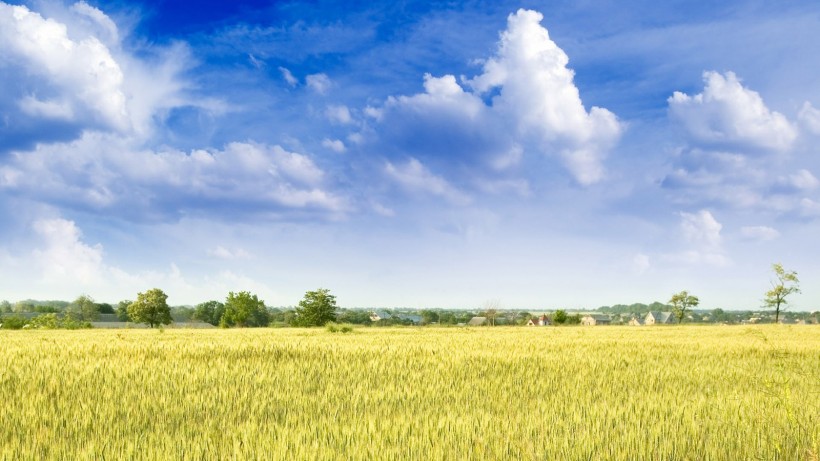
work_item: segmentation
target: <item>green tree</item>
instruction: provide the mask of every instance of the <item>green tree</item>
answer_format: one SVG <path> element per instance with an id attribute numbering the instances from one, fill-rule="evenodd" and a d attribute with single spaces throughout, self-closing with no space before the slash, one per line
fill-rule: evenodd
<path id="1" fill-rule="evenodd" d="M 566 323 L 568 319 L 568 315 L 567 315 L 566 311 L 562 310 L 556 310 L 553 315 L 552 320 L 555 325 L 560 325 Z"/>
<path id="2" fill-rule="evenodd" d="M 786 271 L 780 263 L 772 264 L 772 269 L 775 274 L 776 280 L 771 282 L 773 288 L 766 293 L 764 301 L 766 306 L 775 309 L 775 323 L 779 322 L 779 317 L 781 310 L 785 310 L 785 306 L 788 304 L 787 297 L 793 293 L 800 293 L 799 282 L 796 271 Z"/>
<path id="3" fill-rule="evenodd" d="M 675 316 L 678 320 L 678 323 L 681 323 L 687 312 L 693 308 L 699 305 L 699 299 L 697 296 L 691 295 L 685 290 L 672 296 L 668 303 L 671 307 Z"/>
<path id="4" fill-rule="evenodd" d="M 221 318 L 220 325 L 225 326 L 258 327 L 267 326 L 269 322 L 269 318 L 267 310 L 262 300 L 246 291 L 242 291 L 237 293 L 230 292 L 224 305 L 224 313 Z"/>
<path id="5" fill-rule="evenodd" d="M 161 289 L 155 288 L 142 293 L 138 293 L 137 299 L 129 305 L 127 310 L 129 318 L 134 322 L 147 324 L 152 328 L 156 326 L 170 324 L 172 320 L 170 313 L 170 309 L 167 303 L 167 296 Z"/>
<path id="6" fill-rule="evenodd" d="M 99 319 L 100 312 L 99 307 L 89 295 L 81 295 L 66 307 L 66 317 L 67 317 L 73 320 L 94 321 Z"/>
<path id="7" fill-rule="evenodd" d="M 225 305 L 218 301 L 212 300 L 198 304 L 195 308 L 192 318 L 198 320 L 214 325 L 219 325 L 225 310 Z"/>
<path id="8" fill-rule="evenodd" d="M 128 308 L 133 302 L 129 300 L 123 300 L 118 303 L 116 310 L 116 314 L 119 321 L 123 322 L 127 322 L 131 321 L 131 320 L 128 314 Z"/>
<path id="9" fill-rule="evenodd" d="M 6 300 L 5 300 L 1 302 L 0 303 L 0 313 L 11 313 L 13 308 L 10 302 Z"/>
<path id="10" fill-rule="evenodd" d="M 327 289 L 320 288 L 314 291 L 307 291 L 296 310 L 296 321 L 299 326 L 322 326 L 331 321 L 336 320 L 336 297 Z"/>
<path id="11" fill-rule="evenodd" d="M 111 304 L 107 303 L 97 303 L 98 310 L 100 314 L 114 314 L 116 313 L 113 306 Z"/>
<path id="12" fill-rule="evenodd" d="M 427 325 L 439 322 L 439 313 L 435 311 L 431 310 L 421 310 L 420 314 L 422 318 L 422 324 Z"/>

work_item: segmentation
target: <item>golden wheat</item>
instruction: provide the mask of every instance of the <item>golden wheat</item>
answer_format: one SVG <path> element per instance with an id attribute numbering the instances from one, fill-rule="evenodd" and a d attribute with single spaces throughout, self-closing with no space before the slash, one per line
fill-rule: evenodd
<path id="1" fill-rule="evenodd" d="M 433 459 L 557 459 L 672 460 L 813 459 L 820 451 L 820 329 L 810 326 L 759 326 L 747 327 L 441 328 L 360 329 L 346 335 L 320 329 L 55 331 L 0 331 L 0 459 L 372 459 L 376 460 Z"/>

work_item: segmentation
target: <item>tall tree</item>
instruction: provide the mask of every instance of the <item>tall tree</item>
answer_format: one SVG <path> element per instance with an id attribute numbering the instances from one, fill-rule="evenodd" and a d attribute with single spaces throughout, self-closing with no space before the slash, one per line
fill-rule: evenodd
<path id="1" fill-rule="evenodd" d="M 89 295 L 81 295 L 66 307 L 66 316 L 73 320 L 95 321 L 99 319 L 100 312 L 99 307 Z"/>
<path id="2" fill-rule="evenodd" d="M 195 308 L 192 318 L 198 320 L 215 325 L 219 325 L 225 310 L 225 305 L 218 301 L 213 300 L 198 304 Z"/>
<path id="3" fill-rule="evenodd" d="M 307 291 L 296 310 L 297 324 L 300 326 L 322 326 L 331 321 L 336 320 L 336 297 L 327 289 L 320 288 L 314 291 Z"/>
<path id="4" fill-rule="evenodd" d="M 697 296 L 691 295 L 685 290 L 672 296 L 668 303 L 672 308 L 674 315 L 678 319 L 678 323 L 682 323 L 682 321 L 686 315 L 686 312 L 699 305 L 699 299 Z"/>
<path id="5" fill-rule="evenodd" d="M 127 310 L 129 318 L 133 321 L 139 323 L 147 323 L 151 328 L 161 325 L 170 324 L 172 320 L 170 313 L 170 309 L 167 303 L 167 296 L 161 289 L 155 288 L 142 293 L 138 293 L 137 300 L 130 304 Z"/>
<path id="6" fill-rule="evenodd" d="M 246 291 L 242 291 L 237 293 L 230 292 L 224 305 L 224 313 L 221 318 L 220 325 L 227 326 L 258 327 L 268 326 L 269 321 L 269 317 L 265 303 L 256 296 Z"/>
<path id="7" fill-rule="evenodd" d="M 128 308 L 133 302 L 129 300 L 123 300 L 118 303 L 116 310 L 116 314 L 119 321 L 123 322 L 127 322 L 131 320 L 128 314 Z"/>
<path id="8" fill-rule="evenodd" d="M 776 263 L 771 266 L 777 281 L 771 281 L 772 289 L 766 293 L 764 301 L 766 306 L 775 309 L 775 323 L 779 322 L 779 315 L 781 310 L 785 310 L 785 306 L 788 304 L 787 297 L 793 293 L 800 293 L 799 282 L 796 271 L 786 271 L 780 263 Z"/>

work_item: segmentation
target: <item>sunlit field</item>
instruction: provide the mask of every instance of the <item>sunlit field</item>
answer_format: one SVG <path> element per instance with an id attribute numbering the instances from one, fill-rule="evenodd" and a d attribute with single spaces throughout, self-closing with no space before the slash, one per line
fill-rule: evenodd
<path id="1" fill-rule="evenodd" d="M 780 460 L 817 459 L 820 454 L 820 328 L 813 326 L 765 326 L 440 328 L 362 328 L 346 334 L 319 329 L 0 331 L 0 458 L 7 460 L 34 459 L 459 459 Z"/>

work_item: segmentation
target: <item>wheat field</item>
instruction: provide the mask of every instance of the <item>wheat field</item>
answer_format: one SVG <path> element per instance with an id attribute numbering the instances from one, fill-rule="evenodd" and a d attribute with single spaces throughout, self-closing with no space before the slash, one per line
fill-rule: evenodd
<path id="1" fill-rule="evenodd" d="M 817 460 L 820 455 L 820 330 L 815 326 L 752 326 L 504 328 L 361 328 L 345 334 L 319 329 L 0 331 L 0 459 L 162 459 L 459 460 L 463 459 L 602 460 Z"/>

